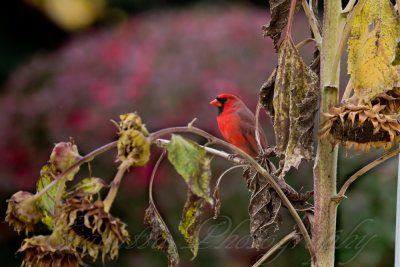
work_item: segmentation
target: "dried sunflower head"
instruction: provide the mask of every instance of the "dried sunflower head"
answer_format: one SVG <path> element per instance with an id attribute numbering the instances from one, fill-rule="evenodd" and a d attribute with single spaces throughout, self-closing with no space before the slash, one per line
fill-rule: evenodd
<path id="1" fill-rule="evenodd" d="M 12 196 L 8 201 L 8 208 L 7 208 L 5 221 L 12 225 L 15 231 L 20 232 L 25 229 L 26 236 L 30 231 L 33 231 L 34 225 L 39 222 L 42 216 L 42 212 L 38 206 L 38 202 L 37 201 L 32 193 L 23 191 L 19 191 Z"/>
<path id="2" fill-rule="evenodd" d="M 384 148 L 384 150 L 388 150 L 394 146 L 392 145 L 400 140 L 400 123 L 397 119 L 397 115 L 383 114 L 383 111 L 387 111 L 387 105 L 381 105 L 380 102 L 375 102 L 375 104 L 371 106 L 365 105 L 359 105 L 345 104 L 339 107 L 333 108 L 329 114 L 324 114 L 328 119 L 322 124 L 322 128 L 320 132 L 320 137 L 326 136 L 333 145 L 340 143 L 348 150 L 354 145 L 355 151 L 360 150 L 364 152 L 368 152 L 371 146 L 377 148 Z"/>
<path id="3" fill-rule="evenodd" d="M 79 154 L 77 146 L 70 142 L 58 142 L 54 147 L 52 153 L 51 153 L 49 162 L 51 162 L 56 168 L 58 170 L 62 172 L 66 170 L 75 162 L 81 158 L 80 154 Z"/>
<path id="4" fill-rule="evenodd" d="M 78 253 L 73 249 L 69 247 L 64 244 L 58 245 L 52 245 L 51 236 L 42 236 L 40 235 L 24 240 L 20 248 L 17 252 L 25 252 L 25 254 L 22 266 L 45 267 L 74 267 L 85 266 L 80 257 Z"/>
<path id="5" fill-rule="evenodd" d="M 117 218 L 104 211 L 104 204 L 100 201 L 92 202 L 90 196 L 80 196 L 76 195 L 66 199 L 66 202 L 63 207 L 63 211 L 57 221 L 57 223 L 63 224 L 65 229 L 68 229 L 69 235 L 69 240 L 73 247 L 78 247 L 82 248 L 82 257 L 87 253 L 95 260 L 97 259 L 99 251 L 101 251 L 103 262 L 106 254 L 109 254 L 112 260 L 117 257 L 120 244 L 129 242 L 129 236 L 127 230 L 125 229 L 126 225 Z"/>
<path id="6" fill-rule="evenodd" d="M 150 156 L 150 143 L 146 137 L 139 131 L 131 129 L 125 131 L 121 133 L 117 144 L 118 150 L 117 161 L 121 162 L 130 166 L 141 166 L 145 165 L 148 161 Z"/>
<path id="7" fill-rule="evenodd" d="M 120 132 L 126 131 L 130 129 L 136 130 L 141 132 L 146 136 L 148 136 L 148 132 L 144 124 L 143 125 L 140 116 L 135 112 L 133 113 L 128 113 L 120 115 L 120 125 L 119 123 Z"/>
<path id="8" fill-rule="evenodd" d="M 146 136 L 148 136 L 148 132 L 144 125 L 142 124 L 141 119 L 138 114 L 136 112 L 120 115 L 121 120 L 119 126 L 120 130 L 118 134 L 119 135 L 118 146 L 117 144 L 118 150 L 117 161 L 121 162 L 130 166 L 141 166 L 145 165 L 148 161 L 150 156 L 150 144 Z"/>

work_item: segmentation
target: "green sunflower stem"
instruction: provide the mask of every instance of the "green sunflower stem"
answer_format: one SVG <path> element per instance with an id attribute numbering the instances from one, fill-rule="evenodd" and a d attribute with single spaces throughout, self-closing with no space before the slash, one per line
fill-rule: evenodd
<path id="1" fill-rule="evenodd" d="M 104 207 L 104 211 L 108 213 L 116 196 L 120 185 L 120 183 L 124 174 L 129 168 L 130 167 L 126 164 L 122 163 L 119 167 L 117 172 L 112 182 L 111 181 L 110 189 L 104 201 L 103 200 Z"/>
<path id="2" fill-rule="evenodd" d="M 63 178 L 59 180 L 59 182 L 57 190 L 54 201 L 54 214 L 57 215 L 59 210 L 58 208 L 61 207 L 62 204 L 60 203 L 62 198 L 65 185 L 66 184 L 67 176 L 64 176 Z"/>

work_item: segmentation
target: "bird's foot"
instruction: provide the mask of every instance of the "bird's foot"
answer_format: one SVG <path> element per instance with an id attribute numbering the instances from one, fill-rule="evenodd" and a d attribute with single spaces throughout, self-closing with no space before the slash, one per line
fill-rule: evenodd
<path id="1" fill-rule="evenodd" d="M 229 160 L 234 160 L 237 156 L 238 158 L 238 154 L 229 154 L 228 157 Z"/>

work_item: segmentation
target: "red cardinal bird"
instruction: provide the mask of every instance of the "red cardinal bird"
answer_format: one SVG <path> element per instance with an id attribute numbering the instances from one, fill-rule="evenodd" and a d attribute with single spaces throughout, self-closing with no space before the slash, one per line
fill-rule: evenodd
<path id="1" fill-rule="evenodd" d="M 258 155 L 258 148 L 255 133 L 255 116 L 244 103 L 239 96 L 231 94 L 222 94 L 217 96 L 215 100 L 211 101 L 210 104 L 218 107 L 218 113 L 217 120 L 219 128 L 224 138 L 230 143 L 244 151 L 248 154 L 254 157 Z M 266 145 L 266 140 L 265 135 L 261 128 L 259 128 L 259 134 L 261 143 L 264 148 Z"/>

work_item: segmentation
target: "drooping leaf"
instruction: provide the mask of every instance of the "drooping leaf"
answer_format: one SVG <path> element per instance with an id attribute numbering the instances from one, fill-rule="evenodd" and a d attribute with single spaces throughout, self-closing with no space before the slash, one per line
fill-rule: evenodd
<path id="1" fill-rule="evenodd" d="M 290 8 L 291 0 L 269 0 L 271 17 L 271 20 L 268 25 L 263 26 L 264 36 L 269 36 L 274 42 L 274 46 L 277 51 L 278 48 L 278 42 L 281 36 L 282 31 L 286 27 L 288 20 L 289 12 Z M 301 0 L 297 0 L 296 5 L 295 12 L 297 12 L 301 5 Z"/>
<path id="2" fill-rule="evenodd" d="M 168 258 L 168 266 L 179 266 L 179 256 L 178 251 L 176 245 L 168 228 L 155 207 L 153 203 L 150 202 L 149 206 L 145 213 L 144 223 L 151 228 L 150 237 L 154 242 L 155 247 L 160 250 L 167 254 Z"/>
<path id="3" fill-rule="evenodd" d="M 253 239 L 252 246 L 258 249 L 265 249 L 264 243 L 268 240 L 268 235 L 279 229 L 283 219 L 279 213 L 282 205 L 282 201 L 276 192 L 262 175 L 260 175 L 253 167 L 246 167 L 243 172 L 243 176 L 246 182 L 248 188 L 251 193 L 251 197 L 248 209 L 250 220 L 250 233 Z M 270 161 L 266 158 L 258 158 L 258 163 L 264 167 L 274 178 L 297 211 L 308 211 L 313 209 L 313 206 L 307 202 L 313 194 L 311 191 L 303 193 L 298 192 L 288 185 L 281 176 L 279 177 L 273 175 L 275 169 Z"/>
<path id="4" fill-rule="evenodd" d="M 272 121 L 274 120 L 275 112 L 274 113 L 273 100 L 274 92 L 277 68 L 275 68 L 268 79 L 261 87 L 259 95 L 259 100 L 261 104 L 264 109 L 268 114 L 271 117 Z"/>
<path id="5" fill-rule="evenodd" d="M 42 222 L 47 225 L 49 229 L 54 229 L 54 221 L 52 217 L 54 214 L 55 205 L 54 200 L 58 189 L 59 183 L 58 181 L 39 198 L 39 206 L 43 213 Z M 50 173 L 57 174 L 56 168 L 54 164 L 48 163 L 42 167 L 41 172 L 41 177 L 37 183 L 37 192 L 41 191 L 44 188 L 54 180 L 52 176 L 48 174 L 43 173 Z M 65 192 L 66 187 L 64 185 L 63 191 Z"/>
<path id="6" fill-rule="evenodd" d="M 204 198 L 199 197 L 193 193 L 189 190 L 186 202 L 183 211 L 182 215 L 182 219 L 179 225 L 179 229 L 184 236 L 187 243 L 193 255 L 193 260 L 197 255 L 199 244 L 199 237 L 200 229 L 202 218 L 203 210 L 206 202 Z"/>
<path id="7" fill-rule="evenodd" d="M 303 158 L 307 160 L 313 159 L 313 132 L 314 120 L 318 106 L 318 78 L 314 72 L 303 62 L 294 45 L 292 39 L 289 37 L 283 41 L 279 50 L 278 67 L 276 76 L 273 103 L 275 115 L 274 120 L 274 127 L 276 138 L 278 156 L 285 155 L 282 170 L 282 176 L 293 166 L 297 168 Z"/>
<path id="8" fill-rule="evenodd" d="M 348 43 L 348 72 L 351 76 L 354 86 L 354 96 L 358 98 L 363 103 L 368 103 L 376 96 L 400 86 L 400 68 L 391 64 L 394 53 L 394 46 L 396 38 L 400 31 L 400 27 L 399 23 L 395 17 L 390 1 L 386 0 L 366 0 L 363 5 L 358 7 L 354 18 Z"/>
<path id="9" fill-rule="evenodd" d="M 210 197 L 210 189 L 209 184 L 211 176 L 210 165 L 211 160 L 206 156 L 206 152 L 202 147 L 197 144 L 185 139 L 178 135 L 173 135 L 170 142 L 167 146 L 168 154 L 168 159 L 175 168 L 177 172 L 181 175 L 188 185 L 189 189 L 198 196 L 204 198 L 207 202 L 212 203 L 212 199 Z"/>

